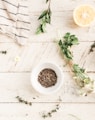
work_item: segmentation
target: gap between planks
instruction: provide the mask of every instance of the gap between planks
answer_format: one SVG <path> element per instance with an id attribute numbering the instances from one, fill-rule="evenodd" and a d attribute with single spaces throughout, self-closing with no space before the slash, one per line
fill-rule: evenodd
<path id="1" fill-rule="evenodd" d="M 34 104 L 95 104 L 95 102 L 36 102 L 32 101 L 34 102 L 30 101 Z M 15 102 L 0 102 L 0 104 L 23 104 L 25 103 Z"/>

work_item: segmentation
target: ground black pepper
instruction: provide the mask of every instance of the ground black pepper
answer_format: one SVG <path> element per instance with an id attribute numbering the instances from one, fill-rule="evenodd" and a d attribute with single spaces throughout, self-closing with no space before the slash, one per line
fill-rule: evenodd
<path id="1" fill-rule="evenodd" d="M 44 87 L 47 88 L 55 85 L 57 81 L 57 76 L 54 70 L 47 68 L 45 69 L 44 69 L 39 73 L 38 78 L 39 83 Z"/>

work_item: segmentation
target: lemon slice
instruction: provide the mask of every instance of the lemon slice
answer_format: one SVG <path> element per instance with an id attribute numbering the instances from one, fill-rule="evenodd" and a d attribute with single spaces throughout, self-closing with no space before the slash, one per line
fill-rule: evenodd
<path id="1" fill-rule="evenodd" d="M 80 5 L 82 6 L 78 6 L 77 9 L 76 7 L 73 13 L 73 17 L 76 24 L 81 27 L 86 27 L 90 25 L 94 20 L 95 16 L 95 10 L 92 6 L 88 5 Z"/>

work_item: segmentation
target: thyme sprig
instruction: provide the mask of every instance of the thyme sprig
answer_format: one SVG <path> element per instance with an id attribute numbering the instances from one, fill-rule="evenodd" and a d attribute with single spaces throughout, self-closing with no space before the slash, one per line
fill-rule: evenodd
<path id="1" fill-rule="evenodd" d="M 89 77 L 85 71 L 86 70 L 80 67 L 78 66 L 80 65 L 74 64 L 73 59 L 73 55 L 70 49 L 73 45 L 77 45 L 78 43 L 78 38 L 74 35 L 69 34 L 71 33 L 66 33 L 64 37 L 60 40 L 59 40 L 58 44 L 61 49 L 62 52 L 66 59 L 65 58 L 66 62 L 68 59 L 68 64 L 71 69 L 72 74 L 73 72 L 73 77 L 76 81 L 77 85 L 81 88 L 82 92 L 81 90 L 81 94 L 83 94 L 88 95 L 86 94 L 90 93 L 94 91 L 94 83 L 95 85 L 94 81 L 95 80 L 93 80 Z"/>
<path id="2" fill-rule="evenodd" d="M 31 106 L 32 104 L 32 102 L 28 102 L 28 101 L 23 99 L 19 96 L 16 96 L 16 97 L 18 100 L 20 102 Z"/>
<path id="3" fill-rule="evenodd" d="M 51 23 L 51 11 L 50 6 L 51 0 L 46 0 L 46 3 L 48 3 L 48 7 L 46 11 L 45 9 L 41 14 L 38 19 L 40 21 L 40 25 L 38 27 L 36 31 L 36 34 L 38 34 L 46 32 L 46 25 Z"/>
<path id="4" fill-rule="evenodd" d="M 53 109 L 50 111 L 46 113 L 43 113 L 42 116 L 44 119 L 48 117 L 52 117 L 53 114 L 57 112 L 58 112 L 59 108 L 60 108 L 59 104 L 57 104 L 55 109 Z"/>

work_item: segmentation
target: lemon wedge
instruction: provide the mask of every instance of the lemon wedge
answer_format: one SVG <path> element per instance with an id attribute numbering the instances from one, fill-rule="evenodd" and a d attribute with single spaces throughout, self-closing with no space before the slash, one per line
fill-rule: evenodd
<path id="1" fill-rule="evenodd" d="M 76 24 L 81 27 L 86 27 L 90 25 L 94 20 L 95 16 L 95 9 L 90 5 L 80 5 L 82 6 L 78 6 L 77 9 L 76 7 L 73 13 L 73 17 Z"/>

